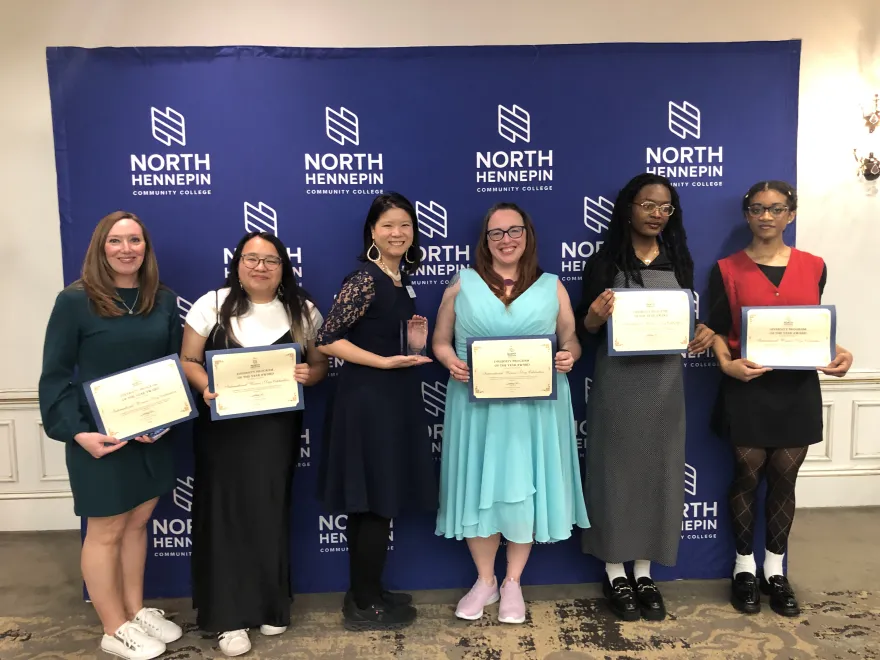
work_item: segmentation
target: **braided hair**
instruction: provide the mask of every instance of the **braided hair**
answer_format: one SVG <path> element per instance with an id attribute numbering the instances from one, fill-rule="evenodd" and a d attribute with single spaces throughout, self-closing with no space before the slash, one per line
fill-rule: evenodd
<path id="1" fill-rule="evenodd" d="M 619 192 L 616 199 L 604 243 L 593 258 L 590 288 L 596 295 L 588 294 L 589 300 L 593 300 L 604 290 L 612 287 L 618 270 L 624 274 L 627 287 L 631 281 L 643 286 L 639 263 L 634 251 L 630 234 L 634 200 L 643 187 L 658 184 L 669 190 L 674 210 L 659 238 L 666 252 L 680 286 L 689 289 L 693 289 L 694 267 L 692 258 L 688 249 L 679 195 L 666 177 L 650 173 L 642 173 L 630 180 Z"/>

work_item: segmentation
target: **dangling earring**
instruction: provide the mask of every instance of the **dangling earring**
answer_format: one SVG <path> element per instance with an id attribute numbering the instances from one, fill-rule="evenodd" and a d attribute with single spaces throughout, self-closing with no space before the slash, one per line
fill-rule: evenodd
<path id="1" fill-rule="evenodd" d="M 409 258 L 409 250 L 412 246 L 406 250 L 404 257 L 405 255 L 405 261 L 410 264 L 416 263 L 414 262 L 416 261 Z"/>
<path id="2" fill-rule="evenodd" d="M 374 263 L 378 263 L 381 259 L 381 253 L 374 240 L 372 244 L 368 249 L 366 253 L 367 259 Z M 375 248 L 377 255 L 375 258 L 370 256 L 370 252 Z"/>
<path id="3" fill-rule="evenodd" d="M 280 282 L 276 291 L 276 295 L 278 298 L 282 298 L 284 291 L 283 283 L 282 285 Z"/>

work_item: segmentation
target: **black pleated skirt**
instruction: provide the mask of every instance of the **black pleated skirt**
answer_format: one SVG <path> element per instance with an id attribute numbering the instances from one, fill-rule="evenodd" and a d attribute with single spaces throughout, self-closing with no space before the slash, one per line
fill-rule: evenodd
<path id="1" fill-rule="evenodd" d="M 302 415 L 298 411 L 211 422 L 208 412 L 203 409 L 194 434 L 195 461 L 193 515 L 192 590 L 198 625 L 202 630 L 216 633 L 265 625 L 289 626 L 292 595 L 290 580 L 290 504 L 292 479 L 300 442 Z"/>

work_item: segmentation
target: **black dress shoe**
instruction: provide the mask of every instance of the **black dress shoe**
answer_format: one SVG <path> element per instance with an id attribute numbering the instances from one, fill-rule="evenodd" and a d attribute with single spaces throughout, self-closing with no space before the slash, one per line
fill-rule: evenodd
<path id="1" fill-rule="evenodd" d="M 748 572 L 740 572 L 731 581 L 731 596 L 730 601 L 734 608 L 743 613 L 750 614 L 760 613 L 761 608 L 760 593 L 756 576 Z"/>
<path id="2" fill-rule="evenodd" d="M 403 628 L 409 625 L 416 619 L 417 613 L 416 609 L 409 605 L 397 605 L 393 606 L 381 600 L 364 608 L 360 608 L 349 591 L 345 598 L 343 608 L 343 619 L 345 629 L 353 631 L 388 630 L 395 630 Z"/>
<path id="3" fill-rule="evenodd" d="M 635 595 L 634 591 L 628 579 L 624 577 L 615 578 L 612 584 L 606 574 L 603 581 L 603 593 L 608 602 L 609 607 L 614 614 L 625 621 L 634 621 L 640 619 L 640 610 Z"/>
<path id="4" fill-rule="evenodd" d="M 412 601 L 412 597 L 410 594 L 398 592 L 394 592 L 383 590 L 381 596 L 382 600 L 388 605 L 393 606 L 409 605 Z"/>
<path id="5" fill-rule="evenodd" d="M 800 609 L 794 593 L 786 577 L 779 575 L 771 576 L 768 581 L 762 574 L 760 582 L 760 588 L 762 592 L 770 597 L 770 605 L 774 612 L 782 616 L 793 617 L 800 615 Z"/>
<path id="6" fill-rule="evenodd" d="M 640 608 L 641 616 L 647 620 L 654 621 L 658 621 L 663 620 L 666 616 L 666 608 L 661 594 L 652 579 L 648 577 L 641 577 L 635 581 L 635 586 L 636 598 Z"/>

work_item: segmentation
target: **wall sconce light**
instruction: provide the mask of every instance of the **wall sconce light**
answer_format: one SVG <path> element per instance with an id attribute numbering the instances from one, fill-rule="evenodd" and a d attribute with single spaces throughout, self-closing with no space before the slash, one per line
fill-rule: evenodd
<path id="1" fill-rule="evenodd" d="M 877 182 L 880 177 L 880 158 L 876 157 L 874 151 L 869 150 L 867 156 L 860 157 L 858 153 L 858 148 L 853 150 L 855 159 L 858 164 L 857 175 L 865 180 L 869 184 L 868 191 L 868 195 L 875 195 L 878 191 Z M 867 110 L 863 107 L 862 112 L 866 127 L 869 135 L 874 133 L 880 126 L 880 94 L 875 94 L 873 101 L 873 109 L 869 106 Z"/>

